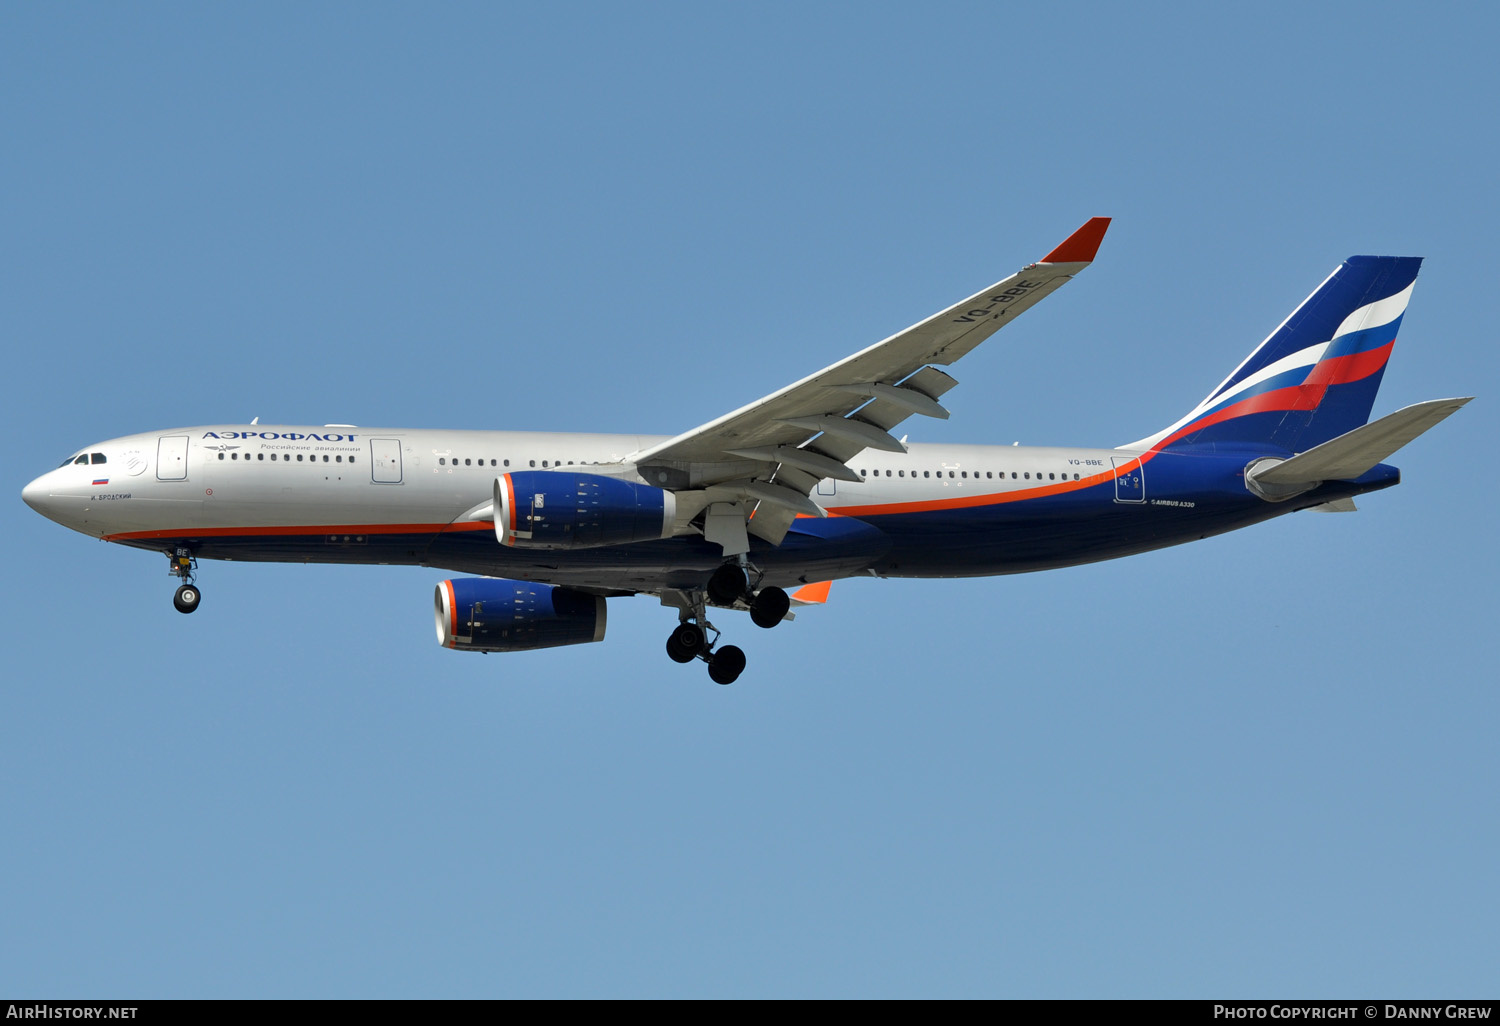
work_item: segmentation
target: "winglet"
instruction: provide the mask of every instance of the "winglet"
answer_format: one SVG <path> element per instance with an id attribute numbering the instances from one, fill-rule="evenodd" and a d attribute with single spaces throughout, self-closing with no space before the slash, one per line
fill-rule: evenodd
<path id="1" fill-rule="evenodd" d="M 827 601 L 831 586 L 831 582 L 825 581 L 806 585 L 796 590 L 791 596 L 792 600 L 800 604 L 823 604 Z"/>
<path id="2" fill-rule="evenodd" d="M 1041 263 L 1052 263 L 1091 262 L 1094 258 L 1111 221 L 1109 217 L 1093 217 L 1042 259 Z"/>

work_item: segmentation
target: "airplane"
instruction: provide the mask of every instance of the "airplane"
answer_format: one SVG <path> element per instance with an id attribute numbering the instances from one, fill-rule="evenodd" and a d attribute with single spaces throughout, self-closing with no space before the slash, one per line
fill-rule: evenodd
<path id="1" fill-rule="evenodd" d="M 198 560 L 421 565 L 469 575 L 436 585 L 433 610 L 439 643 L 458 652 L 509 652 L 602 641 L 610 598 L 649 594 L 678 613 L 666 650 L 676 663 L 705 662 L 712 681 L 729 685 L 743 673 L 746 657 L 709 620 L 709 610 L 746 610 L 755 625 L 768 629 L 827 599 L 830 581 L 853 577 L 969 577 L 1037 571 L 1124 556 L 1217 535 L 1299 510 L 1353 511 L 1354 497 L 1398 484 L 1401 472 L 1382 461 L 1473 398 L 1426 401 L 1368 421 L 1422 258 L 1355 255 L 1346 260 L 1201 402 L 1167 427 L 1136 442 L 1102 449 L 906 443 L 891 432 L 910 416 L 950 417 L 940 399 L 958 383 L 944 370 L 1093 262 L 1111 219 L 1092 218 L 1036 263 L 858 353 L 676 437 L 598 434 L 222 424 L 137 433 L 86 446 L 24 487 L 23 500 L 39 513 L 82 534 L 167 555 L 179 612 L 199 608 Z"/>

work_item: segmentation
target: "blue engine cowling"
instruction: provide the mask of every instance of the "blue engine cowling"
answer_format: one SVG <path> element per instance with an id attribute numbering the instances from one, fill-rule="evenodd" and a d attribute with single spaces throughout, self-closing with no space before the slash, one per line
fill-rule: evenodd
<path id="1" fill-rule="evenodd" d="M 444 581 L 436 587 L 435 604 L 437 635 L 442 646 L 462 651 L 501 652 L 546 648 L 602 641 L 607 622 L 605 598 L 566 588 L 509 579 L 468 578 Z"/>
<path id="2" fill-rule="evenodd" d="M 522 471 L 502 475 L 494 481 L 493 504 L 496 537 L 502 544 L 524 548 L 575 549 L 615 545 L 666 538 L 672 536 L 676 509 L 675 495 L 662 489 L 599 475 L 566 471 Z"/>

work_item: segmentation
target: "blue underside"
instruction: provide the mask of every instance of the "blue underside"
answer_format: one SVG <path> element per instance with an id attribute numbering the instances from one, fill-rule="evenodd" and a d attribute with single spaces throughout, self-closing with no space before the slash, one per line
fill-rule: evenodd
<path id="1" fill-rule="evenodd" d="M 1156 454 L 1144 465 L 1144 491 L 1118 491 L 1116 482 L 1024 500 L 895 514 L 798 519 L 779 547 L 752 538 L 751 560 L 766 573 L 766 583 L 787 586 L 875 572 L 881 576 L 939 577 L 982 576 L 1032 571 L 1091 562 L 1173 545 L 1242 527 L 1310 506 L 1387 487 L 1399 482 L 1399 470 L 1382 464 L 1355 481 L 1331 482 L 1284 503 L 1268 503 L 1245 491 L 1242 470 L 1256 454 L 1221 443 Z M 624 592 L 699 587 L 723 560 L 720 548 L 695 537 L 571 551 L 535 551 L 501 546 L 489 529 L 437 533 L 353 536 L 312 533 L 306 535 L 191 537 L 125 543 L 156 551 L 187 544 L 199 558 L 253 561 L 426 565 L 458 572 Z"/>

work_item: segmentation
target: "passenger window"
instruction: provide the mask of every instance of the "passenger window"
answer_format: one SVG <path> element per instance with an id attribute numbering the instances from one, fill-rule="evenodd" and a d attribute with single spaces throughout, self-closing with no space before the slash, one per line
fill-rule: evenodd
<path id="1" fill-rule="evenodd" d="M 225 457 L 224 453 L 220 452 L 218 455 L 218 459 L 222 461 Z"/>
<path id="2" fill-rule="evenodd" d="M 968 476 L 966 471 L 962 472 L 961 473 L 961 477 L 966 478 Z"/>
<path id="3" fill-rule="evenodd" d="M 263 461 L 265 457 L 265 453 L 257 454 L 257 460 Z"/>
<path id="4" fill-rule="evenodd" d="M 503 461 L 503 466 L 508 467 L 510 466 L 510 462 L 508 458 Z"/>
<path id="5" fill-rule="evenodd" d="M 471 460 L 467 458 L 466 458 L 464 462 L 465 466 L 470 466 L 471 464 Z"/>
<path id="6" fill-rule="evenodd" d="M 303 460 L 303 454 L 299 453 L 296 458 L 298 462 L 302 462 Z"/>
<path id="7" fill-rule="evenodd" d="M 954 478 L 955 474 L 951 471 L 949 471 L 948 475 L 950 479 Z"/>
<path id="8" fill-rule="evenodd" d="M 1050 480 L 1055 480 L 1056 476 L 1055 473 L 1050 473 L 1049 471 L 1048 478 Z"/>
<path id="9" fill-rule="evenodd" d="M 534 460 L 529 460 L 529 466 L 533 468 L 537 467 L 536 466 L 536 461 Z"/>
<path id="10" fill-rule="evenodd" d="M 343 460 L 343 459 L 342 455 L 337 455 L 335 458 L 335 462 L 340 462 L 340 464 Z"/>
<path id="11" fill-rule="evenodd" d="M 1029 472 L 1025 472 L 1024 477 L 1028 480 L 1030 479 L 1030 475 Z"/>
<path id="12" fill-rule="evenodd" d="M 993 479 L 994 475 L 994 472 L 986 472 L 986 479 Z"/>
<path id="13" fill-rule="evenodd" d="M 325 453 L 322 457 L 323 462 L 328 463 L 329 461 L 329 456 Z"/>
<path id="14" fill-rule="evenodd" d="M 491 467 L 496 467 L 498 464 L 496 459 L 491 459 L 490 462 Z"/>
<path id="15" fill-rule="evenodd" d="M 907 472 L 903 470 L 899 470 L 895 472 L 897 477 L 905 477 Z"/>
<path id="16" fill-rule="evenodd" d="M 924 478 L 930 478 L 931 475 L 929 471 L 924 471 L 923 474 Z"/>
<path id="17" fill-rule="evenodd" d="M 442 465 L 446 465 L 446 459 L 440 456 L 439 461 L 440 466 Z"/>
<path id="18" fill-rule="evenodd" d="M 92 453 L 90 456 L 91 463 L 95 465 L 106 464 L 106 456 L 102 453 Z"/>
<path id="19" fill-rule="evenodd" d="M 885 472 L 885 476 L 889 477 L 893 475 L 892 474 L 891 470 L 886 470 Z"/>
<path id="20" fill-rule="evenodd" d="M 860 469 L 859 472 L 862 477 L 867 476 L 867 471 L 864 469 Z"/>
<path id="21" fill-rule="evenodd" d="M 349 458 L 349 464 L 350 462 L 352 464 L 356 462 L 356 459 L 352 454 Z"/>

